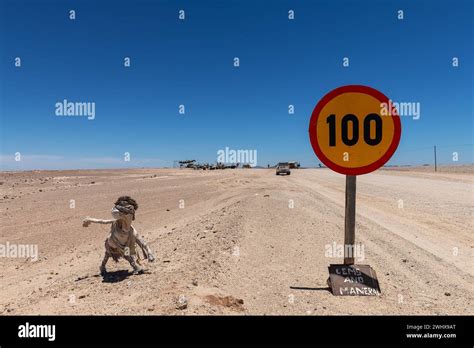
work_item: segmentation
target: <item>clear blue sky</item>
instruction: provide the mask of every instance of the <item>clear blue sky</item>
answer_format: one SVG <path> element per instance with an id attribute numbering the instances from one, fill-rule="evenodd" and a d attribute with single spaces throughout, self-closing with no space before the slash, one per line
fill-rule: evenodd
<path id="1" fill-rule="evenodd" d="M 215 163 L 218 149 L 254 149 L 258 151 L 258 164 L 265 166 L 281 160 L 299 160 L 303 165 L 313 166 L 319 163 L 309 143 L 308 126 L 311 113 L 318 100 L 327 92 L 342 85 L 361 84 L 376 88 L 395 101 L 421 103 L 421 119 L 402 118 L 402 136 L 400 146 L 390 163 L 432 163 L 432 145 L 439 145 L 440 162 L 450 163 L 452 151 L 458 152 L 460 163 L 473 163 L 473 1 L 458 1 L 274 1 L 245 0 L 233 1 L 0 1 L 0 55 L 1 169 L 87 168 L 153 166 L 171 166 L 174 160 L 191 158 Z M 91 121 L 84 117 L 59 117 L 55 115 L 55 103 L 63 100 L 96 102 L 96 117 Z M 20 152 L 24 160 L 20 164 L 12 161 L 15 152 Z M 123 58 L 131 56 L 131 68 L 123 68 Z M 342 57 L 350 57 L 350 68 L 342 67 Z M 123 163 L 123 152 L 131 153 L 131 162 Z M 179 9 L 186 10 L 186 20 L 178 20 Z M 178 114 L 178 104 L 185 104 L 186 115 Z M 240 68 L 233 68 L 233 57 L 240 57 Z M 459 68 L 452 68 L 452 57 L 459 57 Z M 288 104 L 295 104 L 295 115 L 288 115 Z M 14 66 L 15 56 L 22 59 L 21 69 Z M 73 22 L 68 18 L 71 8 L 77 12 Z M 289 9 L 295 10 L 295 20 L 288 20 Z M 404 10 L 404 20 L 397 20 L 398 9 Z"/>

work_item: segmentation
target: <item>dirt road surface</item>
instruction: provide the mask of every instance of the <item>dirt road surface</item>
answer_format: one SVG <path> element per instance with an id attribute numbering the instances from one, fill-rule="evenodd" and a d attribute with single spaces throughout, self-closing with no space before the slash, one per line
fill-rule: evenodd
<path id="1" fill-rule="evenodd" d="M 345 177 L 325 169 L 293 169 L 291 176 L 276 176 L 273 170 L 262 169 L 210 171 L 166 169 L 138 169 L 134 170 L 46 171 L 0 174 L 1 245 L 37 245 L 39 258 L 0 257 L 0 313 L 4 315 L 31 314 L 169 314 L 173 315 L 206 314 L 271 314 L 314 315 L 361 314 L 474 314 L 474 237 L 474 174 L 406 172 L 382 170 L 357 178 L 356 242 L 364 247 L 364 258 L 356 263 L 371 265 L 377 273 L 382 292 L 379 297 L 335 297 L 327 290 L 328 264 L 342 262 L 341 257 L 329 257 L 329 246 L 343 243 Z M 83 217 L 111 218 L 110 211 L 116 198 L 122 194 L 132 195 L 139 203 L 135 226 L 149 243 L 156 256 L 155 263 L 144 263 L 149 272 L 142 275 L 129 275 L 130 267 L 125 261 L 108 263 L 109 276 L 103 279 L 98 272 L 109 227 L 103 224 L 82 228 Z"/>

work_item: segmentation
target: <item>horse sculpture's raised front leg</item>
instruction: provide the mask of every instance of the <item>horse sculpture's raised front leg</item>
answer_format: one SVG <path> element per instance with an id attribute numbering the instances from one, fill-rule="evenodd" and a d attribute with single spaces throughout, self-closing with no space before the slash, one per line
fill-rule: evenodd
<path id="1" fill-rule="evenodd" d="M 86 217 L 83 221 L 83 227 L 88 227 L 91 223 L 106 224 L 111 224 L 117 220 L 113 219 L 108 219 L 110 220 L 92 218 L 88 217 Z"/>

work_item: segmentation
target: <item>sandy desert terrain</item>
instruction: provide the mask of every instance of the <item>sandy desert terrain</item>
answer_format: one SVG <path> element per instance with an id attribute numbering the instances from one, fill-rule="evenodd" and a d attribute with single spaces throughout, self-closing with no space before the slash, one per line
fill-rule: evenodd
<path id="1" fill-rule="evenodd" d="M 0 314 L 5 315 L 28 314 L 172 314 L 270 314 L 311 315 L 367 314 L 474 314 L 474 237 L 474 175 L 470 173 L 382 170 L 358 177 L 356 241 L 364 245 L 365 259 L 361 264 L 369 264 L 376 270 L 382 291 L 380 297 L 335 297 L 328 290 L 326 283 L 329 263 L 342 263 L 341 258 L 326 257 L 326 244 L 343 243 L 345 177 L 325 169 L 295 169 L 290 176 L 276 176 L 271 169 L 200 171 L 172 169 L 139 169 L 131 170 L 36 171 L 0 174 L 1 243 L 38 245 L 38 260 L 0 257 Z M 111 218 L 110 211 L 116 198 L 124 194 L 132 195 L 139 203 L 135 226 L 152 247 L 157 260 L 146 265 L 148 273 L 141 275 L 129 275 L 130 265 L 123 260 L 119 263 L 109 262 L 108 268 L 112 276 L 103 279 L 98 272 L 109 227 L 104 225 L 81 226 L 83 217 Z"/>

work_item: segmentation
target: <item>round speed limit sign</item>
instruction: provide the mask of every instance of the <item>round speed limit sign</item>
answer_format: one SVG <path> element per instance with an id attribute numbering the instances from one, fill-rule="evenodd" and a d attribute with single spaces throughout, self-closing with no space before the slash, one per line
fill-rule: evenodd
<path id="1" fill-rule="evenodd" d="M 314 151 L 320 160 L 329 168 L 339 173 L 347 175 L 359 175 L 371 172 L 384 165 L 392 156 L 399 144 L 401 132 L 401 124 L 399 115 L 395 108 L 389 108 L 388 112 L 382 112 L 384 105 L 388 107 L 393 105 L 384 94 L 370 87 L 358 85 L 348 85 L 332 90 L 321 99 L 313 111 L 310 122 L 309 130 L 310 140 Z"/>

